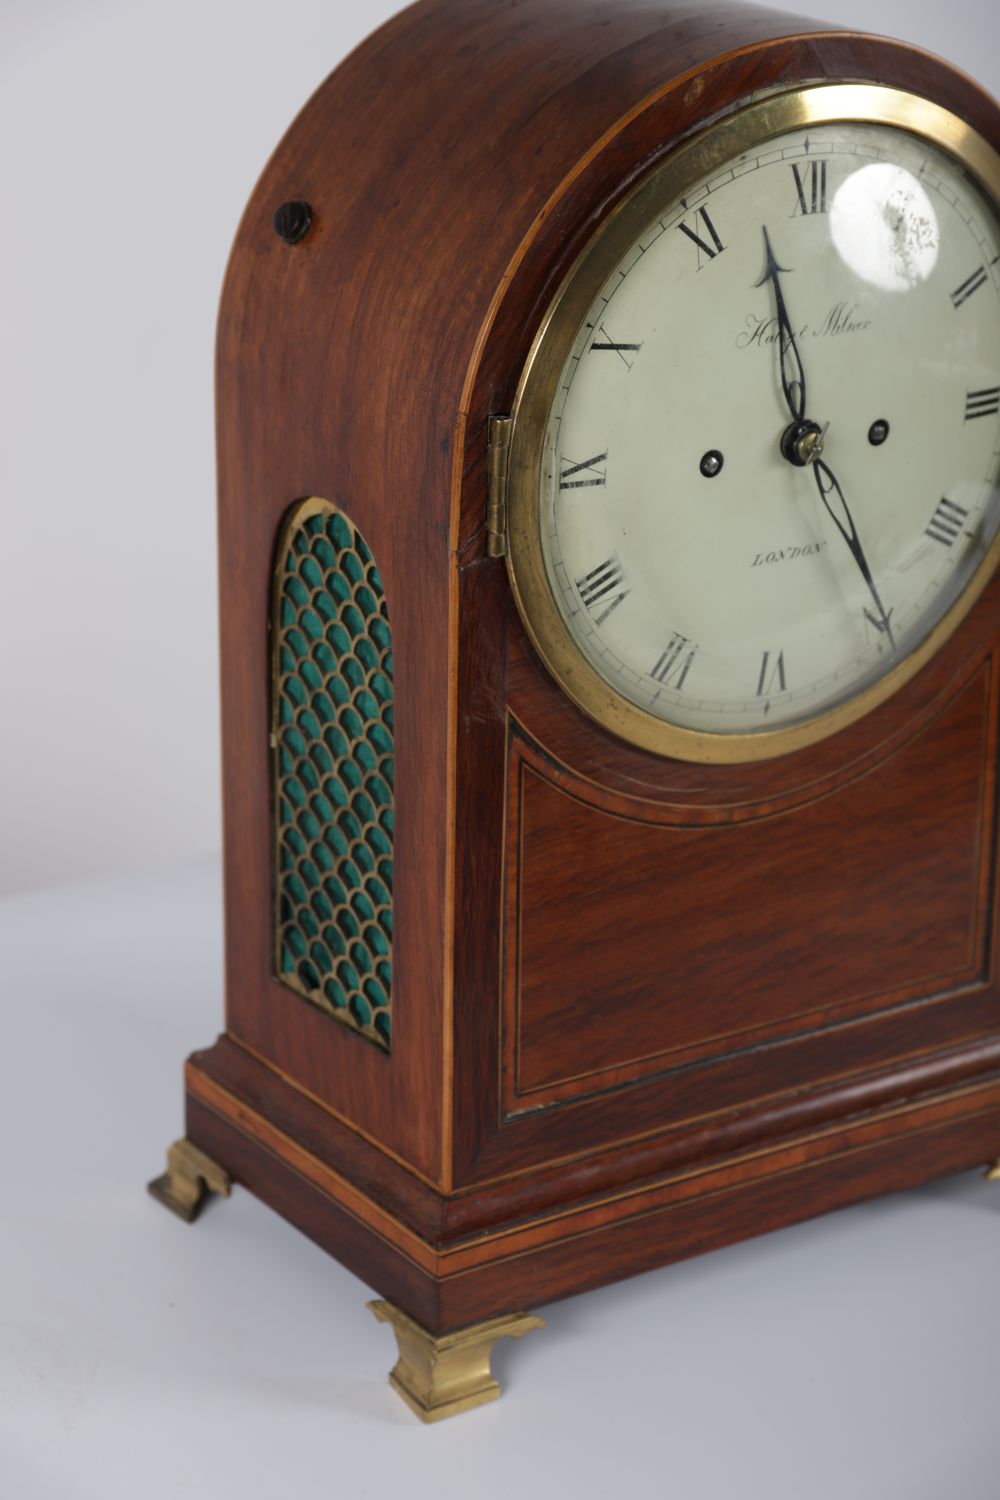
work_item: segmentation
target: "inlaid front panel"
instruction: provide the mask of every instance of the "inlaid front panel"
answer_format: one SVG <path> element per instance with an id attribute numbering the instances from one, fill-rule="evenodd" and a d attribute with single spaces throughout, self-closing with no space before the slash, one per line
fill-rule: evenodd
<path id="1" fill-rule="evenodd" d="M 505 1035 L 507 1114 L 581 1097 L 697 1063 L 702 1065 L 701 1099 L 711 1108 L 712 1070 L 753 1049 L 785 1048 L 784 1087 L 815 1081 L 814 1065 L 799 1080 L 790 1044 L 841 1024 L 858 1024 L 921 1000 L 972 985 L 986 977 L 993 786 L 990 673 L 983 669 L 932 720 L 896 751 L 851 772 L 836 789 L 808 800 L 730 809 L 723 821 L 708 822 L 679 808 L 609 794 L 556 765 L 515 731 L 512 736 Z"/>

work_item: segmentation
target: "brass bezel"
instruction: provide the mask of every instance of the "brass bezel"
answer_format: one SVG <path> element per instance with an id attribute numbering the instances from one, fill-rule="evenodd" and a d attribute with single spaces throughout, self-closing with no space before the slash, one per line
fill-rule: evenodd
<path id="1" fill-rule="evenodd" d="M 694 182 L 752 146 L 796 128 L 844 121 L 891 125 L 927 139 L 957 160 L 1000 211 L 1000 156 L 974 129 L 949 111 L 909 92 L 871 84 L 816 84 L 769 96 L 744 107 L 677 148 L 637 184 L 601 225 L 568 272 L 543 319 L 520 378 L 512 412 L 508 478 L 508 572 L 518 608 L 536 650 L 557 682 L 579 708 L 607 729 L 639 747 L 671 758 L 706 763 L 730 763 L 768 759 L 806 747 L 854 722 L 888 698 L 923 667 L 951 635 L 983 591 L 1000 558 L 1000 533 L 994 540 L 966 587 L 924 641 L 884 676 L 848 700 L 814 716 L 775 730 L 728 733 L 696 731 L 665 722 L 625 699 L 595 671 L 572 638 L 551 592 L 543 554 L 539 494 L 545 434 L 561 371 L 594 298 L 641 232 Z"/>

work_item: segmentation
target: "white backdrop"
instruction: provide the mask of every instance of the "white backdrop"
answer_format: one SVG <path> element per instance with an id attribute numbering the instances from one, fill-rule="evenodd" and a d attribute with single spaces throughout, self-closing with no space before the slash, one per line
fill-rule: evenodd
<path id="1" fill-rule="evenodd" d="M 219 847 L 212 364 L 215 309 L 229 243 L 257 173 L 299 106 L 344 53 L 397 7 L 375 0 L 353 5 L 323 0 L 4 0 L 0 6 L 0 130 L 5 198 L 0 246 L 3 547 L 0 553 L 0 676 L 4 706 L 0 792 L 0 892 L 202 856 Z M 799 12 L 908 38 L 948 57 L 1000 94 L 1000 8 L 991 0 L 804 0 Z"/>
<path id="2" fill-rule="evenodd" d="M 547 1500 L 565 1493 L 586 1500 L 997 1500 L 996 1394 L 1000 1384 L 1000 1307 L 991 1295 L 1000 1244 L 1000 1198 L 975 1173 L 855 1208 L 544 1309 L 551 1331 L 497 1351 L 504 1400 L 456 1422 L 422 1430 L 386 1385 L 392 1340 L 365 1312 L 362 1284 L 244 1191 L 188 1230 L 141 1191 L 180 1125 L 182 1056 L 220 1026 L 221 930 L 216 862 L 133 880 L 130 871 L 211 854 L 219 843 L 212 368 L 215 307 L 229 242 L 256 175 L 296 109 L 347 49 L 388 14 L 388 4 L 345 8 L 336 0 L 0 0 L 0 132 L 5 196 L 0 224 L 0 495 L 0 683 L 5 714 L 0 765 L 0 932 L 6 998 L 0 1101 L 22 1126 L 5 1156 L 0 1266 L 0 1500 L 270 1500 L 291 1490 L 351 1500 L 406 1494 L 417 1500 Z M 1000 94 L 1000 11 L 992 0 L 806 0 L 799 9 L 915 40 L 961 64 Z M 19 889 L 111 875 L 87 888 L 20 894 Z"/>

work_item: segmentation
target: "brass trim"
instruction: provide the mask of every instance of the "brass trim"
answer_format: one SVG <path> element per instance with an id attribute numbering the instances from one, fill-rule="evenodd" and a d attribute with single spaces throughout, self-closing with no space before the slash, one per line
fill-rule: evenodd
<path id="1" fill-rule="evenodd" d="M 213 1193 L 229 1198 L 231 1191 L 231 1178 L 228 1172 L 186 1138 L 180 1138 L 168 1148 L 166 1173 L 150 1181 L 147 1186 L 149 1193 L 164 1206 L 176 1214 L 186 1222 L 193 1222 L 198 1216 L 208 1196 Z"/>
<path id="2" fill-rule="evenodd" d="M 532 1314 L 510 1314 L 468 1326 L 453 1333 L 436 1336 L 399 1309 L 385 1300 L 375 1300 L 367 1304 L 378 1321 L 390 1324 L 395 1332 L 399 1357 L 389 1376 L 390 1384 L 423 1423 L 432 1423 L 497 1399 L 502 1391 L 489 1366 L 493 1348 L 500 1337 L 520 1338 L 533 1329 L 545 1327 L 544 1320 Z"/>
<path id="3" fill-rule="evenodd" d="M 507 554 L 507 495 L 509 446 L 512 423 L 510 416 L 490 415 L 488 427 L 488 494 L 487 517 L 487 556 L 492 557 L 501 557 Z"/>
<path id="4" fill-rule="evenodd" d="M 1000 1182 L 1000 1157 L 987 1169 L 985 1175 L 986 1180 Z"/>
<path id="5" fill-rule="evenodd" d="M 544 316 L 521 375 L 513 405 L 507 485 L 507 564 L 516 603 L 533 645 L 558 684 L 584 713 L 612 732 L 639 747 L 671 758 L 706 763 L 730 763 L 768 759 L 806 747 L 858 720 L 889 697 L 922 668 L 953 633 L 983 591 L 1000 559 L 999 533 L 967 585 L 928 636 L 901 663 L 845 703 L 784 728 L 738 733 L 698 731 L 667 723 L 624 698 L 597 673 L 575 643 L 553 597 L 544 561 L 539 508 L 540 477 L 547 421 L 563 366 L 595 296 L 641 232 L 696 179 L 708 174 L 753 145 L 800 127 L 838 122 L 864 122 L 894 126 L 931 142 L 955 158 L 1000 210 L 1000 156 L 971 126 L 943 108 L 908 92 L 872 84 L 822 84 L 799 88 L 754 102 L 681 145 L 647 175 L 609 215 L 572 266 Z"/>

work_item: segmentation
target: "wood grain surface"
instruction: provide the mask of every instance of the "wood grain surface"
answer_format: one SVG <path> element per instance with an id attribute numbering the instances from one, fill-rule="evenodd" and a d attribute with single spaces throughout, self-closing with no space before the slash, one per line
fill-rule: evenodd
<path id="1" fill-rule="evenodd" d="M 566 0 L 420 0 L 366 41 L 315 93 L 265 169 L 237 234 L 220 311 L 217 384 L 226 894 L 226 1036 L 187 1067 L 188 1133 L 244 1183 L 414 1317 L 437 1329 L 547 1299 L 980 1160 L 1000 1149 L 1000 1018 L 996 990 L 996 753 L 1000 584 L 995 580 L 935 660 L 880 709 L 818 747 L 756 766 L 706 768 L 662 760 L 618 742 L 572 708 L 534 656 L 512 603 L 503 561 L 485 557 L 486 419 L 507 409 L 542 311 L 578 249 L 626 189 L 678 142 L 763 89 L 833 78 L 876 80 L 927 94 L 1000 144 L 998 108 L 960 73 L 916 50 L 753 7 Z M 268 603 L 277 527 L 290 502 L 311 494 L 336 502 L 365 534 L 381 570 L 395 642 L 396 802 L 393 1045 L 387 1056 L 272 979 Z M 291 198 L 310 202 L 314 225 L 299 245 L 284 244 L 271 227 L 275 208 Z M 570 909 L 582 848 L 598 851 L 576 912 Z"/>

